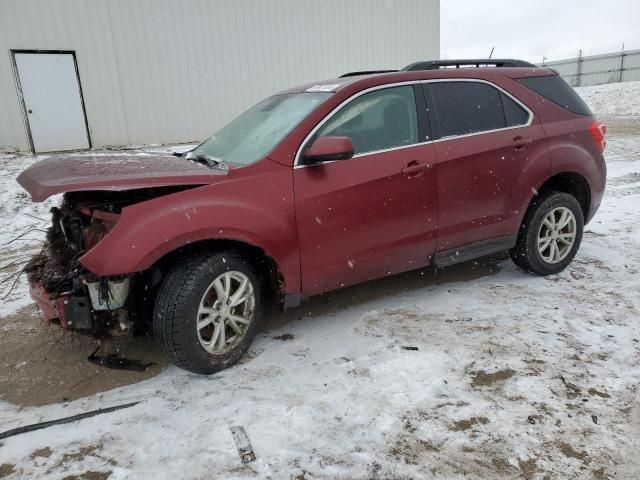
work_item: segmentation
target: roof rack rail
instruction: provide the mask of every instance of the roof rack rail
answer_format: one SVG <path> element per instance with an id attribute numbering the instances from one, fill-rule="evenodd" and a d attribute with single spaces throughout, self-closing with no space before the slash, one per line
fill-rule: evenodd
<path id="1" fill-rule="evenodd" d="M 482 67 L 486 66 L 495 67 L 536 67 L 536 65 L 522 60 L 512 59 L 454 59 L 450 60 L 436 60 L 415 62 L 403 68 L 402 71 L 436 70 L 441 68 Z"/>
<path id="2" fill-rule="evenodd" d="M 354 76 L 365 75 L 374 74 L 389 73 L 398 72 L 398 70 L 372 70 L 370 71 L 358 71 L 350 72 L 340 75 L 339 79 L 340 78 L 350 77 Z"/>

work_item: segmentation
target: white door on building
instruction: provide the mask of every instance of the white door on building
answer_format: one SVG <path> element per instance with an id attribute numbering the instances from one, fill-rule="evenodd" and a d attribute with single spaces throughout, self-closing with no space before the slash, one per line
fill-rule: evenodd
<path id="1" fill-rule="evenodd" d="M 15 52 L 15 61 L 30 133 L 35 152 L 44 152 L 86 149 L 90 146 L 79 81 L 76 69 L 74 54 L 68 53 L 21 53 Z"/>

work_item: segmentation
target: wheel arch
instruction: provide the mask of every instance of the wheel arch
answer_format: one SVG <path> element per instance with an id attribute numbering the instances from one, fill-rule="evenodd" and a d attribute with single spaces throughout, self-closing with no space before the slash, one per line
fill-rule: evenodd
<path id="1" fill-rule="evenodd" d="M 245 241 L 229 238 L 210 238 L 182 245 L 164 254 L 153 263 L 149 270 L 153 272 L 159 272 L 163 277 L 171 267 L 181 260 L 194 255 L 212 252 L 230 251 L 241 254 L 248 259 L 260 275 L 267 280 L 266 285 L 267 289 L 266 294 L 274 300 L 279 301 L 284 293 L 285 278 L 281 269 L 276 260 L 261 247 Z"/>
<path id="2" fill-rule="evenodd" d="M 583 214 L 585 225 L 589 218 L 592 196 L 591 188 L 586 178 L 579 173 L 571 171 L 566 171 L 555 174 L 548 179 L 538 187 L 529 204 L 529 207 L 539 198 L 552 191 L 563 192 L 571 195 L 577 200 L 581 207 Z"/>

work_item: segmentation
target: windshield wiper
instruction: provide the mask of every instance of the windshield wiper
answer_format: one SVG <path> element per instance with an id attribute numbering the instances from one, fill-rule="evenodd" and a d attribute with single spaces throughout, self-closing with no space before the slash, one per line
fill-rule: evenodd
<path id="1" fill-rule="evenodd" d="M 186 155 L 186 159 L 205 164 L 207 166 L 213 168 L 219 168 L 226 169 L 229 167 L 220 159 L 214 158 L 201 153 L 194 153 L 190 152 Z"/>

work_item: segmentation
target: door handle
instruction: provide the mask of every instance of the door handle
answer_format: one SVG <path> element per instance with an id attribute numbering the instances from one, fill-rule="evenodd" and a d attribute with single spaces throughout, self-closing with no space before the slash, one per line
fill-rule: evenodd
<path id="1" fill-rule="evenodd" d="M 407 162 L 407 166 L 401 170 L 402 174 L 410 176 L 414 176 L 419 174 L 426 170 L 431 169 L 432 164 L 428 162 L 424 163 L 420 163 L 416 161 Z"/>
<path id="2" fill-rule="evenodd" d="M 514 148 L 519 149 L 524 147 L 527 145 L 531 144 L 534 140 L 531 138 L 525 138 L 520 136 L 516 136 L 512 141 L 511 144 Z"/>

